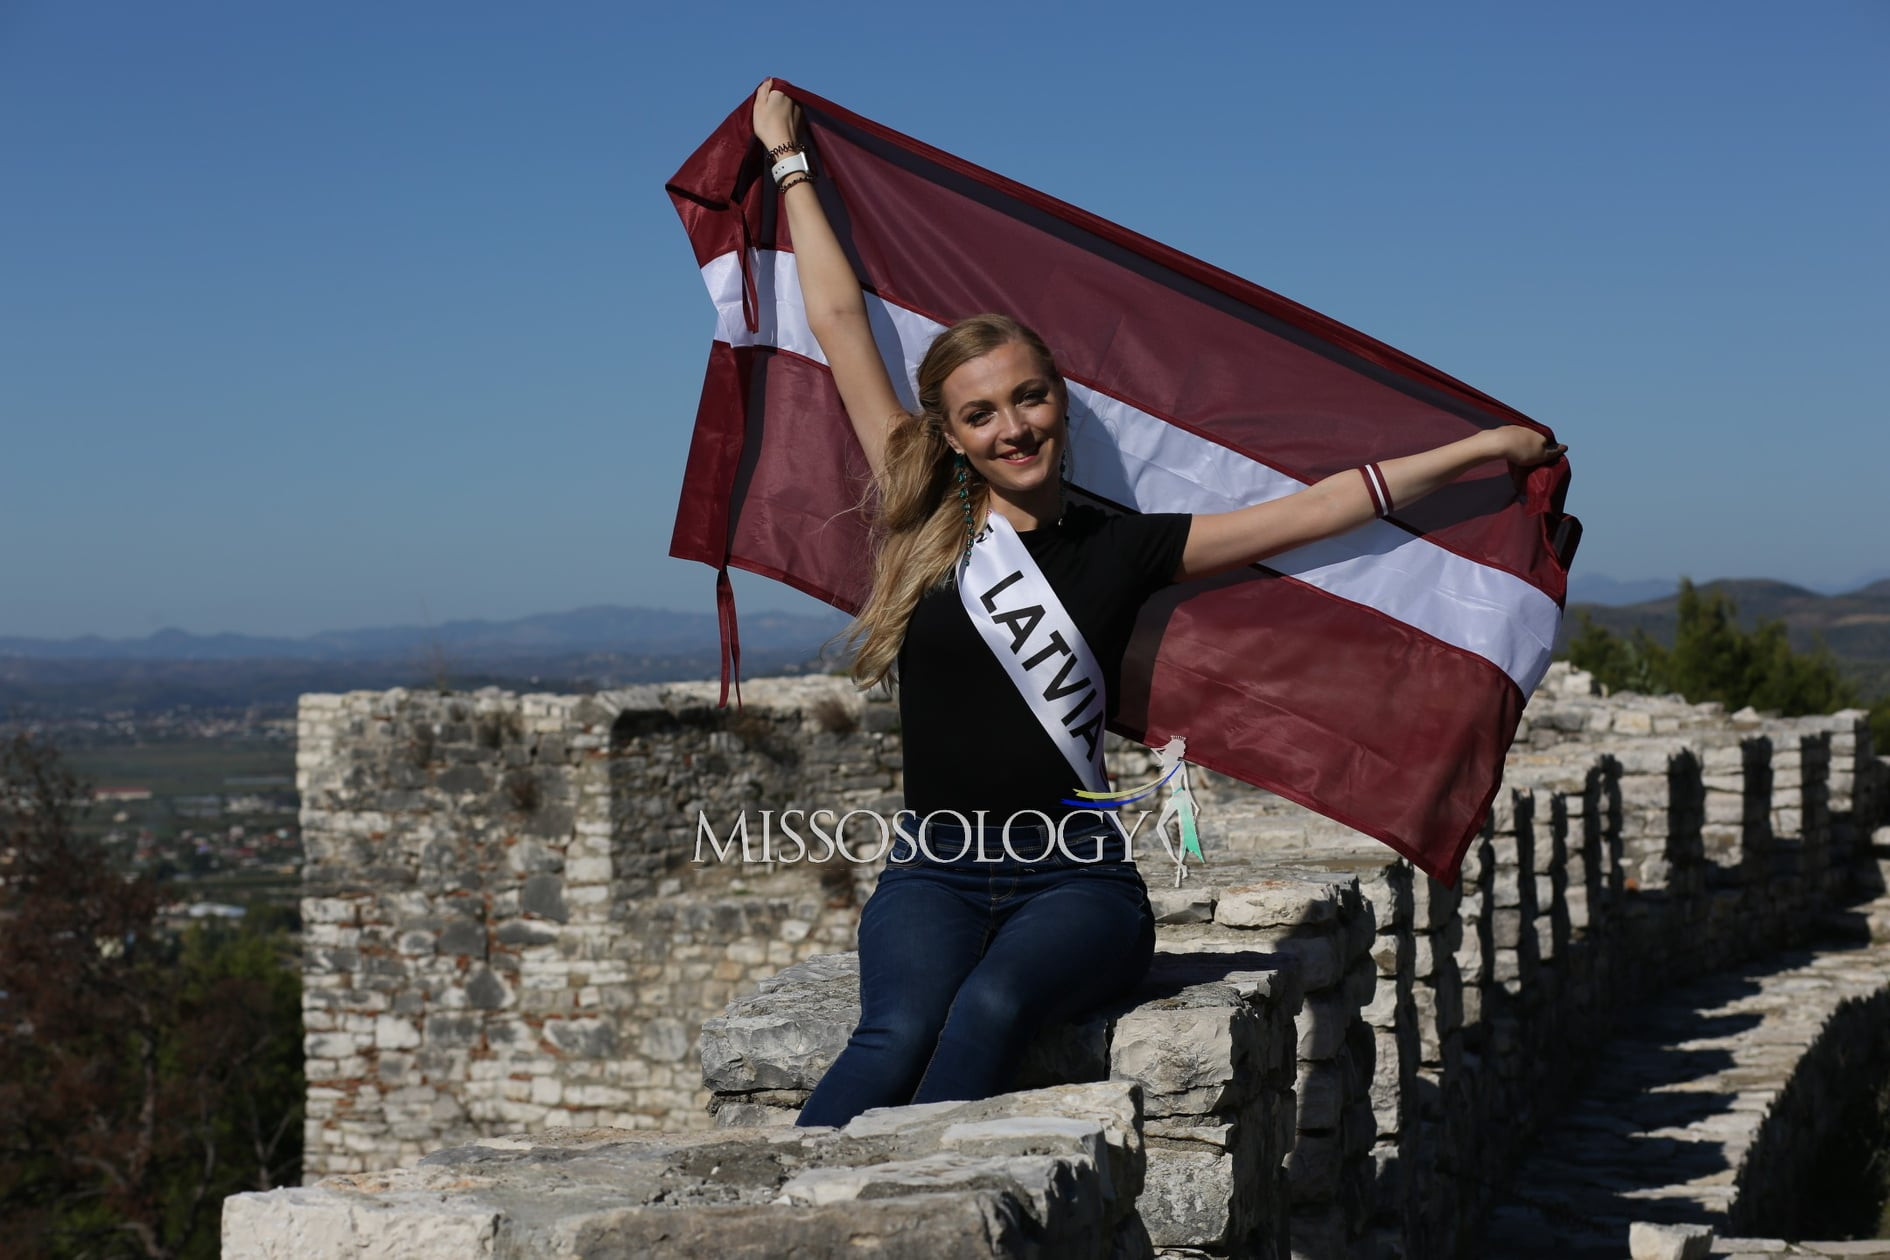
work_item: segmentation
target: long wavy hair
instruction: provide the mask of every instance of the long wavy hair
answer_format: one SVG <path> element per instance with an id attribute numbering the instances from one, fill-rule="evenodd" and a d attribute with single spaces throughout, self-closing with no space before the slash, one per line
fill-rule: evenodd
<path id="1" fill-rule="evenodd" d="M 1010 343 L 1022 342 L 1036 354 L 1053 385 L 1067 425 L 1067 388 L 1048 348 L 1033 330 L 1006 315 L 980 313 L 960 321 L 933 340 L 917 372 L 919 414 L 897 416 L 889 430 L 872 523 L 874 559 L 872 593 L 844 637 L 854 653 L 851 675 L 862 689 L 880 683 L 893 671 L 912 613 L 925 592 L 947 581 L 964 550 L 966 535 L 963 505 L 958 495 L 952 448 L 948 445 L 942 391 L 945 380 L 960 366 Z M 966 469 L 973 519 L 981 519 L 989 498 L 989 485 L 974 469 Z"/>

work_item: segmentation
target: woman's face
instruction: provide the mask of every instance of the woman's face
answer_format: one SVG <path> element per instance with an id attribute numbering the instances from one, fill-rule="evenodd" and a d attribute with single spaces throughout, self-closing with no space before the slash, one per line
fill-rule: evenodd
<path id="1" fill-rule="evenodd" d="M 946 420 L 946 440 L 989 482 L 993 492 L 1014 500 L 1060 483 L 1060 465 L 1067 439 L 1066 407 L 1062 386 L 1028 344 L 1014 340 L 959 366 L 943 382 L 941 394 Z"/>

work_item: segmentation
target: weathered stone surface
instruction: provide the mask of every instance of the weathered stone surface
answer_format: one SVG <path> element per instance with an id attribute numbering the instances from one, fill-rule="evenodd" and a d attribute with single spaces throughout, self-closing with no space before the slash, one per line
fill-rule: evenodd
<path id="1" fill-rule="evenodd" d="M 1199 1010 L 1137 1009 L 1118 1019 L 1112 1051 L 1112 1071 L 1143 1084 L 1150 1115 L 1206 1114 L 1236 1102 L 1243 1067 L 1257 1066 L 1257 1023 L 1242 1007 L 1230 1006 Z"/>
<path id="2" fill-rule="evenodd" d="M 1235 1160 L 1222 1152 L 1193 1149 L 1162 1150 L 1149 1164 L 1149 1191 L 1142 1206 L 1142 1219 L 1154 1247 L 1218 1247 L 1225 1244 L 1232 1226 L 1232 1206 L 1236 1191 L 1234 1182 Z"/>
<path id="3" fill-rule="evenodd" d="M 812 1089 L 844 1046 L 859 1015 L 857 954 L 817 958 L 788 969 L 754 995 L 731 1007 L 729 1013 L 703 1021 L 701 1053 L 703 1082 L 712 1090 L 746 1092 L 756 1089 Z"/>
<path id="4" fill-rule="evenodd" d="M 1629 1229 L 1629 1249 L 1632 1260 L 1706 1260 L 1713 1240 L 1713 1230 L 1701 1225 L 1669 1225 L 1634 1222 Z"/>
<path id="5" fill-rule="evenodd" d="M 1156 1087 L 1145 1212 L 1175 1224 L 1163 1247 L 1241 1255 L 1480 1255 L 1479 1216 L 1528 1135 L 1549 1121 L 1557 1092 L 1642 998 L 1800 942 L 1819 923 L 1857 943 L 1890 933 L 1890 907 L 1827 914 L 1856 888 L 1878 893 L 1889 865 L 1863 850 L 1890 795 L 1858 715 L 1781 720 L 1657 698 L 1600 696 L 1590 680 L 1557 666 L 1526 710 L 1487 832 L 1473 841 L 1460 886 L 1449 889 L 1344 828 L 1202 771 L 1207 862 L 1177 891 L 1161 853 L 1145 854 L 1163 951 L 1148 985 L 1126 1008 L 1051 1030 L 1029 1052 L 1025 1080 L 1099 1079 L 1135 1059 Z M 824 964 L 845 978 L 839 1000 L 815 1012 L 768 979 L 810 956 L 845 951 L 870 875 L 722 860 L 690 866 L 699 809 L 726 835 L 731 808 L 798 805 L 811 785 L 876 809 L 897 800 L 897 730 L 888 705 L 861 703 L 841 682 L 748 685 L 740 724 L 713 710 L 713 687 L 642 688 L 582 697 L 389 693 L 308 699 L 298 760 L 308 852 L 305 1018 L 309 1041 L 309 1169 L 344 1171 L 412 1159 L 450 1137 L 559 1123 L 684 1126 L 709 1120 L 688 1052 L 705 1017 L 723 1021 L 703 1039 L 719 1123 L 787 1120 L 843 1041 L 854 1019 L 851 959 Z M 1723 1046 L 1681 1037 L 1666 1058 L 1694 1073 L 1657 1095 L 1669 1109 L 1734 1092 L 1730 1111 L 1632 1122 L 1632 1145 L 1654 1157 L 1710 1149 L 1726 1166 L 1660 1190 L 1662 1208 L 1720 1215 L 1753 1200 L 1732 1168 L 1789 1162 L 1803 1114 L 1839 1109 L 1826 1094 L 1703 1074 Z M 876 1153 L 907 1166 L 870 1193 L 892 1193 L 902 1175 L 935 1177 L 1027 1229 L 1064 1185 L 999 1169 L 988 1186 L 961 1179 L 963 1150 Z M 1546 1222 L 1566 1255 L 1620 1255 L 1623 1233 L 1569 1236 L 1568 1221 L 1598 1215 L 1591 1183 L 1576 1196 L 1492 1219 Z M 738 1026 L 743 994 L 759 990 L 807 1037 Z M 1776 1056 L 1817 1034 L 1803 1023 L 1766 1033 L 1770 1057 L 1740 1071 L 1777 1071 Z M 1146 756 L 1112 741 L 1109 764 L 1124 782 L 1145 778 Z M 1214 1161 L 1214 1181 L 1160 1168 L 1169 1157 Z M 1289 1214 L 1286 1150 L 1301 1145 Z M 1624 1140 L 1581 1109 L 1589 1133 Z M 845 1141 L 884 1143 L 870 1124 Z M 841 1202 L 780 1210 L 842 1212 Z M 1170 1036 L 1140 1022 L 1160 1011 Z M 1777 1117 L 1755 1137 L 1751 1117 Z"/>
<path id="6" fill-rule="evenodd" d="M 1339 907 L 1336 890 L 1325 883 L 1284 879 L 1273 879 L 1221 889 L 1214 920 L 1225 926 L 1247 928 L 1310 928 L 1337 920 Z"/>
<path id="7" fill-rule="evenodd" d="M 1155 886 L 1148 889 L 1151 905 L 1157 924 L 1205 923 L 1213 921 L 1217 897 L 1213 890 L 1188 886 L 1177 888 Z"/>
<path id="8" fill-rule="evenodd" d="M 609 1130 L 567 1131 L 500 1139 L 436 1153 L 416 1168 L 374 1175 L 334 1177 L 308 1188 L 235 1196 L 224 1207 L 223 1255 L 234 1260 L 376 1256 L 447 1260 L 469 1256 L 643 1254 L 739 1256 L 825 1255 L 863 1249 L 893 1254 L 1085 1257 L 1149 1252 L 1133 1206 L 1143 1183 L 1138 1091 L 1131 1085 L 1100 1083 L 989 1100 L 874 1112 L 842 1130 L 747 1130 L 715 1135 L 641 1135 Z"/>
<path id="9" fill-rule="evenodd" d="M 447 1142 L 518 1127 L 567 1123 L 686 1127 L 708 1123 L 707 1094 L 691 1064 L 700 1021 L 789 963 L 851 947 L 858 908 L 873 872 L 772 863 L 694 862 L 699 813 L 724 835 L 742 811 L 758 806 L 878 805 L 896 784 L 898 736 L 887 724 L 858 724 L 858 714 L 891 706 L 865 702 L 841 679 L 753 680 L 741 714 L 716 711 L 714 688 L 699 683 L 633 688 L 587 696 L 394 692 L 306 697 L 298 718 L 298 776 L 306 853 L 304 1021 L 312 1037 L 304 1153 L 310 1175 L 403 1163 Z M 433 1097 L 424 1104 L 396 1098 L 400 1085 L 423 1076 Z"/>

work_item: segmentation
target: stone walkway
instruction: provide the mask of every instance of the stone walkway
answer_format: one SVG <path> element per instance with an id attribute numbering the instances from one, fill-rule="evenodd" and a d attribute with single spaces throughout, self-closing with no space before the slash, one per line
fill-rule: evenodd
<path id="1" fill-rule="evenodd" d="M 1890 943 L 1880 935 L 1874 945 L 1816 953 L 1797 951 L 1683 986 L 1619 1023 L 1622 1030 L 1600 1053 L 1582 1095 L 1542 1133 L 1491 1212 L 1484 1254 L 1493 1257 L 1553 1256 L 1561 1260 L 1625 1257 L 1630 1224 L 1637 1221 L 1705 1225 L 1726 1234 L 1740 1170 L 1771 1107 L 1821 1028 L 1843 1002 L 1890 989 Z M 1808 1244 L 1795 1251 L 1778 1242 L 1719 1238 L 1713 1255 L 1809 1255 L 1890 1256 L 1890 1241 Z M 1881 900 L 1847 913 L 1879 924 L 1890 904 Z"/>

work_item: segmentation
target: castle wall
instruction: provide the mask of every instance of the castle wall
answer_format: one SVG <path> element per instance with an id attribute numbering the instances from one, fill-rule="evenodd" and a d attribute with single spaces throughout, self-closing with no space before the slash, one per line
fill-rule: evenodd
<path id="1" fill-rule="evenodd" d="M 1230 1027 L 1294 1018 L 1286 1130 L 1270 1094 L 1218 1096 L 1150 1115 L 1142 1216 L 1160 1245 L 1218 1254 L 1451 1255 L 1473 1247 L 1498 1185 L 1634 1002 L 1806 940 L 1834 909 L 1883 887 L 1866 850 L 1884 815 L 1884 776 L 1859 713 L 1784 721 L 1659 698 L 1597 695 L 1586 677 L 1558 668 L 1531 702 L 1491 818 L 1452 889 L 1414 871 L 1382 846 L 1272 797 L 1203 775 L 1211 862 L 1178 890 L 1160 849 L 1143 851 L 1165 955 L 1292 999 L 1225 998 Z M 890 811 L 897 799 L 897 738 L 888 708 L 864 704 L 839 680 L 750 682 L 742 714 L 714 711 L 709 687 L 648 688 L 589 697 L 370 695 L 304 698 L 300 762 L 308 842 L 309 1175 L 385 1166 L 474 1137 L 556 1124 L 685 1129 L 709 1122 L 693 1059 L 702 1020 L 718 1015 L 706 1060 L 724 1122 L 788 1118 L 850 1027 L 837 971 L 826 959 L 776 975 L 808 957 L 848 950 L 870 867 L 693 863 L 697 810 L 723 821 L 741 810 L 838 802 Z M 1187 1015 L 1155 993 L 1052 1052 L 1040 1081 L 1138 1074 L 1140 1062 L 1186 1060 Z M 1120 747 L 1111 760 L 1134 782 L 1148 763 Z M 1287 1217 L 1290 1243 L 1257 1226 Z M 1185 1101 L 1189 1088 L 1143 1082 Z M 1202 1061 L 1229 1057 L 1203 1041 Z"/>
<path id="2" fill-rule="evenodd" d="M 710 685 L 647 687 L 580 697 L 483 692 L 457 696 L 405 691 L 304 696 L 299 713 L 298 782 L 303 804 L 307 1175 L 389 1167 L 474 1136 L 564 1125 L 684 1129 L 709 1123 L 695 1050 L 700 1021 L 784 966 L 815 954 L 850 949 L 867 871 L 848 865 L 741 864 L 729 844 L 735 818 L 794 802 L 875 808 L 893 799 L 898 751 L 889 705 L 867 705 L 838 678 L 750 681 L 743 709 L 717 710 Z M 695 864 L 701 812 L 731 860 Z"/>

